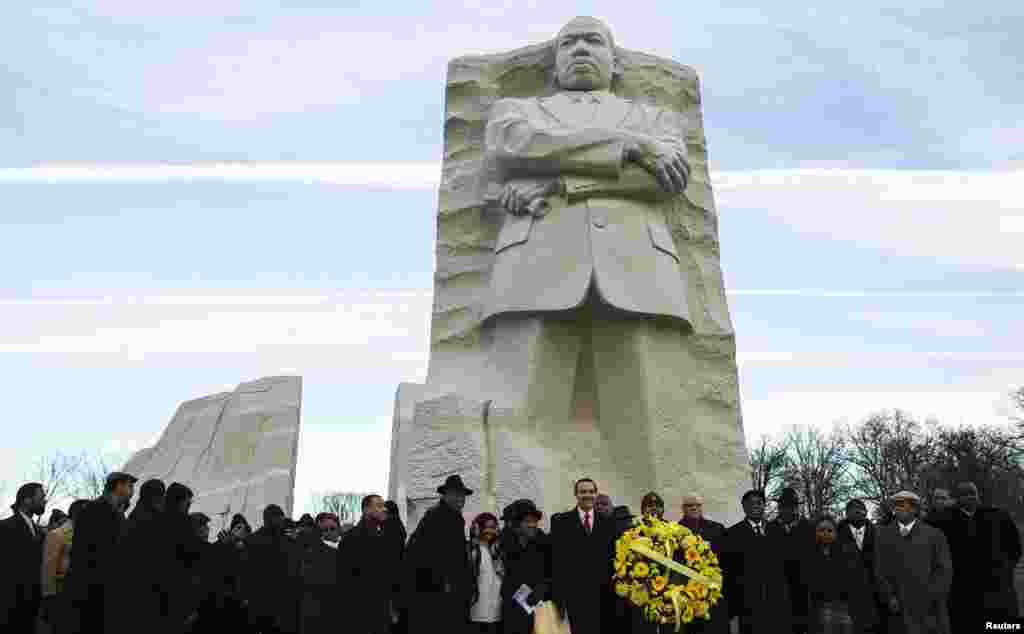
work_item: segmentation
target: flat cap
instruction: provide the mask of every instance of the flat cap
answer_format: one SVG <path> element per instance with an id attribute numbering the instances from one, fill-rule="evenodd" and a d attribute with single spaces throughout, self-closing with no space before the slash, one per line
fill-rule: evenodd
<path id="1" fill-rule="evenodd" d="M 130 474 L 122 472 L 112 472 L 106 477 L 105 482 L 108 487 L 109 487 L 121 482 L 127 482 L 131 484 L 138 482 L 138 478 Z"/>
<path id="2" fill-rule="evenodd" d="M 889 498 L 893 501 L 902 500 L 908 500 L 918 504 L 920 504 L 922 500 L 918 495 L 912 492 L 904 490 L 899 492 L 895 494 Z"/>

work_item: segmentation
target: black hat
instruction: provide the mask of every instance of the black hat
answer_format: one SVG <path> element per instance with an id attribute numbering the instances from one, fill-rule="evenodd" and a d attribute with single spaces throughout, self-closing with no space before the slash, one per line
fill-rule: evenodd
<path id="1" fill-rule="evenodd" d="M 786 487 L 782 489 L 779 496 L 776 498 L 776 502 L 780 505 L 789 505 L 798 506 L 800 503 L 799 497 L 795 489 Z"/>
<path id="2" fill-rule="evenodd" d="M 525 517 L 529 515 L 534 515 L 539 520 L 543 518 L 543 514 L 537 507 L 533 501 L 528 499 L 519 499 L 503 509 L 502 520 L 516 522 L 520 521 Z"/>
<path id="3" fill-rule="evenodd" d="M 447 490 L 452 489 L 460 490 L 467 496 L 473 494 L 473 490 L 466 487 L 460 475 L 452 475 L 447 478 L 444 484 L 437 488 L 437 492 L 443 495 Z"/>
<path id="4" fill-rule="evenodd" d="M 846 507 L 848 509 L 854 506 L 858 506 L 866 511 L 866 505 L 861 499 L 857 498 L 852 498 L 847 502 Z"/>

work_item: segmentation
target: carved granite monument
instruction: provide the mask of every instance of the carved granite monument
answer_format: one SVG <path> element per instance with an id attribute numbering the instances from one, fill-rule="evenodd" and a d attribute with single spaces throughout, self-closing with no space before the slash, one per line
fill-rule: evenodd
<path id="1" fill-rule="evenodd" d="M 122 469 L 144 480 L 159 477 L 167 484 L 176 481 L 189 486 L 196 493 L 191 511 L 207 513 L 214 521 L 214 535 L 224 517 L 228 522 L 234 513 L 241 513 L 257 526 L 267 504 L 279 504 L 289 516 L 292 512 L 301 408 L 302 377 L 266 377 L 239 385 L 233 392 L 215 394 L 181 404 L 156 445 L 136 453 Z"/>
<path id="2" fill-rule="evenodd" d="M 466 513 L 499 509 L 516 498 L 529 497 L 549 513 L 573 506 L 573 480 L 590 476 L 619 503 L 637 506 L 644 492 L 658 490 L 675 509 L 684 492 L 702 493 L 707 513 L 727 520 L 739 515 L 738 500 L 747 478 L 734 342 L 720 270 L 717 222 L 709 180 L 696 74 L 689 67 L 616 47 L 610 28 L 591 18 L 576 18 L 553 41 L 503 54 L 457 58 L 449 65 L 444 161 L 438 220 L 437 264 L 429 370 L 425 385 L 402 384 L 397 393 L 389 495 L 403 501 L 412 524 L 436 495 L 434 489 L 449 473 L 460 473 L 476 491 Z"/>

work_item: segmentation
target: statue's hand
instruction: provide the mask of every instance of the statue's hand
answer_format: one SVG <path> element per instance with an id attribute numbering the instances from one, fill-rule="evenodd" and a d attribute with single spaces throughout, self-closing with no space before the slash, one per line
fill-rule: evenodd
<path id="1" fill-rule="evenodd" d="M 549 179 L 541 182 L 535 181 L 517 181 L 506 184 L 499 198 L 499 203 L 507 212 L 517 216 L 530 215 L 538 218 L 542 217 L 547 213 L 548 207 L 545 197 L 560 193 L 561 185 L 559 179 Z"/>
<path id="2" fill-rule="evenodd" d="M 688 168 L 685 156 L 685 148 L 682 139 L 671 137 L 653 138 L 635 144 L 627 150 L 626 158 L 638 164 L 654 176 L 664 191 L 677 194 L 682 192 L 686 189 Z"/>

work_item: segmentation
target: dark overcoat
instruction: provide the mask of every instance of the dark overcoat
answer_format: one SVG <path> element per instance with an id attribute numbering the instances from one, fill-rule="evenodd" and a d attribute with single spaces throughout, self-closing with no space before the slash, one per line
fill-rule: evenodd
<path id="1" fill-rule="evenodd" d="M 538 602 L 550 599 L 552 578 L 551 540 L 545 532 L 539 530 L 535 537 L 523 543 L 518 534 L 508 529 L 501 534 L 501 552 L 504 560 L 505 574 L 502 584 L 502 608 L 503 630 L 506 634 L 531 634 L 533 623 L 533 615 L 527 613 L 513 598 L 521 586 L 526 585 L 532 589 Z"/>
<path id="2" fill-rule="evenodd" d="M 0 522 L 0 558 L 4 570 L 0 575 L 0 631 L 33 632 L 41 597 L 41 572 L 42 566 L 44 530 L 39 527 L 34 535 L 20 514 L 16 513 Z"/>
<path id="3" fill-rule="evenodd" d="M 778 527 L 765 523 L 765 534 L 760 536 L 755 533 L 749 522 L 744 520 L 728 528 L 721 560 L 730 616 L 739 618 L 742 632 L 752 634 L 787 632 L 791 629 L 790 599 L 783 568 L 784 546 Z"/>
<path id="4" fill-rule="evenodd" d="M 952 579 L 952 564 L 946 539 L 940 530 L 922 521 L 916 521 L 910 533 L 905 537 L 900 534 L 898 521 L 878 530 L 875 554 L 875 570 L 880 598 L 886 606 L 893 596 L 899 601 L 899 614 L 884 614 L 889 634 L 951 634 L 946 602 Z"/>
<path id="5" fill-rule="evenodd" d="M 318 532 L 314 530 L 308 540 L 302 544 L 302 559 L 301 564 L 302 594 L 300 614 L 300 634 L 314 634 L 320 632 L 326 632 L 335 627 L 344 613 L 342 606 L 353 606 L 351 598 L 345 595 L 339 596 L 338 561 L 338 548 L 329 546 L 321 540 Z"/>
<path id="6" fill-rule="evenodd" d="M 394 534 L 370 523 L 365 518 L 343 536 L 337 552 L 338 599 L 352 607 L 345 629 L 353 634 L 385 634 L 390 630 L 392 599 L 401 579 Z"/>
<path id="7" fill-rule="evenodd" d="M 117 626 L 114 618 L 107 618 L 118 614 L 112 605 L 108 607 L 107 602 L 117 600 L 116 596 L 107 590 L 118 587 L 118 575 L 121 569 L 118 549 L 120 542 L 124 520 L 124 514 L 103 496 L 90 502 L 81 512 L 75 524 L 70 566 L 65 586 L 72 609 L 81 632 L 109 632 Z"/>
<path id="8" fill-rule="evenodd" d="M 788 526 L 778 518 L 768 523 L 777 528 L 783 551 L 783 567 L 790 598 L 793 632 L 805 632 L 809 625 L 809 587 L 803 576 L 805 569 L 804 563 L 813 553 L 815 542 L 815 527 L 808 519 L 800 517 Z"/>
<path id="9" fill-rule="evenodd" d="M 460 512 L 441 502 L 427 511 L 410 538 L 406 551 L 406 562 L 410 593 L 406 596 L 409 606 L 409 631 L 415 634 L 458 630 L 468 621 L 469 603 L 474 582 L 470 570 L 467 555 L 464 517 Z"/>
<path id="10" fill-rule="evenodd" d="M 258 627 L 293 634 L 297 631 L 301 585 L 299 578 L 300 564 L 298 546 L 281 532 L 262 527 L 246 539 L 246 570 L 242 582 L 243 591 L 249 605 L 250 620 Z"/>
<path id="11" fill-rule="evenodd" d="M 1021 539 L 1016 525 L 1008 513 L 998 508 L 980 507 L 971 518 L 959 508 L 950 509 L 929 520 L 945 534 L 949 546 L 953 569 L 953 578 L 949 604 L 954 631 L 966 631 L 983 627 L 985 621 L 1008 621 L 1018 617 L 1018 598 L 1014 588 L 1014 570 L 1021 557 Z"/>
<path id="12" fill-rule="evenodd" d="M 585 530 L 577 508 L 569 511 L 552 515 L 551 523 L 553 586 L 554 599 L 561 609 L 566 611 L 574 634 L 599 634 L 602 630 L 602 615 L 608 613 L 607 603 L 612 600 L 610 585 L 613 571 L 614 545 L 616 537 L 614 520 L 602 517 L 595 512 L 590 535 Z"/>

